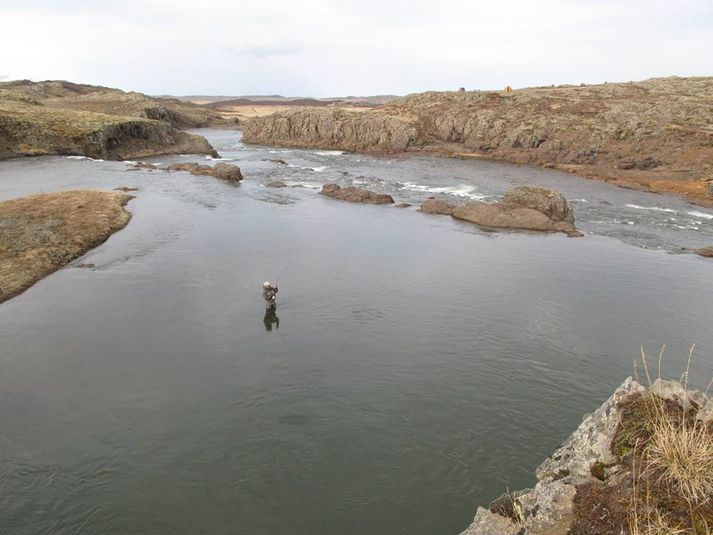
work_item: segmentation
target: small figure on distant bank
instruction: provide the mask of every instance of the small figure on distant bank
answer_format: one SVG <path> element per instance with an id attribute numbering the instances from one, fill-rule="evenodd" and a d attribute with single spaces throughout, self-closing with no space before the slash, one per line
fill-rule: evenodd
<path id="1" fill-rule="evenodd" d="M 273 286 L 267 281 L 263 283 L 263 297 L 266 303 L 266 307 L 276 307 L 276 295 L 278 292 L 278 286 Z"/>

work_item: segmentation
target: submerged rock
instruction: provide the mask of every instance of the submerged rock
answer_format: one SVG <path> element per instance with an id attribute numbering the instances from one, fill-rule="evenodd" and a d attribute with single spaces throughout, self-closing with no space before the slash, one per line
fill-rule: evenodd
<path id="1" fill-rule="evenodd" d="M 165 169 L 169 171 L 186 171 L 196 175 L 200 175 L 211 176 L 233 182 L 240 182 L 243 178 L 240 168 L 238 166 L 221 162 L 213 166 L 197 164 L 198 163 L 178 163 L 170 165 Z"/>
<path id="2" fill-rule="evenodd" d="M 350 202 L 370 204 L 394 204 L 394 199 L 389 195 L 376 193 L 366 189 L 349 186 L 343 188 L 333 183 L 329 183 L 324 185 L 320 193 L 329 197 Z"/>
<path id="3" fill-rule="evenodd" d="M 267 182 L 266 187 L 273 188 L 284 188 L 288 186 L 283 182 L 279 181 L 272 181 L 268 183 Z"/>
<path id="4" fill-rule="evenodd" d="M 138 191 L 138 188 L 134 187 L 126 186 L 120 186 L 122 187 L 118 187 L 114 188 L 115 191 L 119 191 L 128 192 Z"/>
<path id="5" fill-rule="evenodd" d="M 137 170 L 141 169 L 152 170 L 157 170 L 158 168 L 159 167 L 154 164 L 153 164 L 146 162 L 138 162 L 134 164 L 133 163 L 132 169 L 129 170 Z"/>

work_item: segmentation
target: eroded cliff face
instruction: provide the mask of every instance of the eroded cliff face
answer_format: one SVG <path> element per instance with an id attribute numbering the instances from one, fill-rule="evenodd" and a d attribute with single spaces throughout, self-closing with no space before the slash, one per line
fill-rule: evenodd
<path id="1" fill-rule="evenodd" d="M 55 154 L 83 155 L 95 158 L 110 159 L 139 158 L 164 154 L 187 153 L 217 155 L 215 151 L 204 138 L 178 130 L 167 123 L 155 120 L 51 108 L 31 101 L 0 98 L 0 158 L 34 155 Z"/>
<path id="2" fill-rule="evenodd" d="M 281 112 L 268 116 L 252 118 L 245 127 L 243 137 L 246 142 L 298 147 L 327 148 L 361 152 L 393 152 L 404 151 L 417 141 L 417 131 L 414 124 L 406 119 L 378 112 L 348 112 L 336 109 L 312 108 L 304 108 Z"/>
<path id="3" fill-rule="evenodd" d="M 531 88 L 510 92 L 432 92 L 412 95 L 376 108 L 370 112 L 347 112 L 329 109 L 302 109 L 253 119 L 245 126 L 244 137 L 245 142 L 295 146 L 329 148 L 378 153 L 424 150 L 457 157 L 484 157 L 561 169 L 630 186 L 659 191 L 669 191 L 700 199 L 711 199 L 711 182 L 713 178 L 713 78 L 653 78 L 644 82 L 571 87 Z"/>

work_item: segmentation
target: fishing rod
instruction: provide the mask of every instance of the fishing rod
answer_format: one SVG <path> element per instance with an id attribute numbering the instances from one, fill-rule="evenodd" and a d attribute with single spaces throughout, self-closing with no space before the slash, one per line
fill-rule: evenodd
<path id="1" fill-rule="evenodd" d="M 283 270 L 282 270 L 278 276 L 275 281 L 275 286 L 277 286 L 277 284 L 282 276 L 292 264 L 293 262 L 292 260 L 291 262 L 287 264 Z"/>

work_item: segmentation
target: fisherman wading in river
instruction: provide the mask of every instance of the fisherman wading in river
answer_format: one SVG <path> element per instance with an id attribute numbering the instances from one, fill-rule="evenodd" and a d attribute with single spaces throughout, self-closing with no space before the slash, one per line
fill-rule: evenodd
<path id="1" fill-rule="evenodd" d="M 276 295 L 278 292 L 278 288 L 276 284 L 274 287 L 267 281 L 263 283 L 263 297 L 265 301 L 267 308 L 276 307 Z"/>

